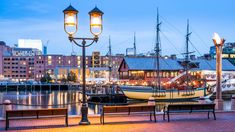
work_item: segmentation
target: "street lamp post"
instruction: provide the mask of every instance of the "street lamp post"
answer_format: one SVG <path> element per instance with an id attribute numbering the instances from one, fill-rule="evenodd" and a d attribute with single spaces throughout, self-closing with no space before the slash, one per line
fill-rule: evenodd
<path id="1" fill-rule="evenodd" d="M 88 111 L 86 95 L 86 59 L 85 48 L 91 46 L 95 41 L 97 44 L 98 38 L 98 37 L 101 33 L 103 28 L 102 24 L 102 20 L 103 12 L 96 7 L 92 10 L 89 12 L 90 18 L 90 32 L 95 36 L 92 38 L 83 38 L 73 37 L 73 35 L 77 32 L 78 28 L 78 18 L 77 16 L 78 12 L 75 8 L 70 5 L 69 7 L 68 7 L 63 11 L 64 15 L 64 28 L 65 32 L 69 35 L 68 38 L 69 40 L 75 44 L 80 47 L 82 47 L 82 91 L 83 96 L 82 97 L 81 117 L 81 121 L 78 123 L 81 125 L 89 125 L 90 123 L 88 119 Z M 91 41 L 91 43 L 87 44 L 87 41 Z M 80 43 L 76 41 L 81 41 L 81 43 Z"/>
<path id="2" fill-rule="evenodd" d="M 214 102 L 216 103 L 216 109 L 221 110 L 223 110 L 223 106 L 222 91 L 221 87 L 222 75 L 222 48 L 224 44 L 225 40 L 225 39 L 218 37 L 220 36 L 216 33 L 214 33 L 213 41 L 215 45 L 216 49 L 216 98 Z"/>

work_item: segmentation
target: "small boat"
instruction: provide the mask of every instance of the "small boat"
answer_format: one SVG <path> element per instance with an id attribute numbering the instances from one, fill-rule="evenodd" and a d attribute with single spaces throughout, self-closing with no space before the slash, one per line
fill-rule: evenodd
<path id="1" fill-rule="evenodd" d="M 154 91 L 156 90 L 152 87 L 140 86 L 120 86 L 120 88 L 123 93 L 127 98 L 132 99 L 147 100 L 151 97 L 152 97 L 156 100 L 175 100 L 188 99 L 192 99 L 196 98 L 203 97 L 211 93 L 210 91 L 205 88 L 196 88 L 192 90 L 180 90 L 174 89 L 170 90 L 166 90 Z"/>

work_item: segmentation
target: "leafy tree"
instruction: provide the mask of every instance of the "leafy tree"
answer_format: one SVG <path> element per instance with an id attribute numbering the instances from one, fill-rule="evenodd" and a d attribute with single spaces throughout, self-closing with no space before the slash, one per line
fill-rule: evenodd
<path id="1" fill-rule="evenodd" d="M 43 83 L 49 83 L 53 80 L 52 79 L 49 73 L 47 73 L 39 80 Z"/>
<path id="2" fill-rule="evenodd" d="M 76 74 L 74 72 L 70 71 L 67 76 L 67 80 L 72 82 L 76 82 L 77 78 Z"/>
<path id="3" fill-rule="evenodd" d="M 64 76 L 61 80 L 62 83 L 66 84 L 67 82 L 67 80 Z"/>

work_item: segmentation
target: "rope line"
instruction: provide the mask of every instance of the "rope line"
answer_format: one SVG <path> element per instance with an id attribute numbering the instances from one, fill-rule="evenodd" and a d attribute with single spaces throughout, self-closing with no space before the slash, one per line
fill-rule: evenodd
<path id="1" fill-rule="evenodd" d="M 194 49 L 198 52 L 201 57 L 202 55 L 194 45 L 189 39 L 189 41 L 190 43 Z M 211 69 L 213 69 L 213 68 L 207 61 L 203 59 L 201 60 L 204 60 Z"/>

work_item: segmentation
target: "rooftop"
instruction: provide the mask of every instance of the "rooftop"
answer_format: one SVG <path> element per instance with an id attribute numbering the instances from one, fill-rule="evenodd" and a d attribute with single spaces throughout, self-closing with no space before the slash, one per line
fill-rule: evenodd
<path id="1" fill-rule="evenodd" d="M 209 60 L 201 59 L 199 59 L 192 62 L 199 63 L 199 68 L 195 68 L 195 70 L 216 70 L 216 61 L 215 59 Z M 235 71 L 235 66 L 226 59 L 222 59 L 222 70 L 227 71 Z"/>
<path id="2" fill-rule="evenodd" d="M 125 57 L 124 60 L 130 70 L 155 70 L 157 69 L 156 62 L 156 58 L 150 57 Z M 160 70 L 183 70 L 184 68 L 179 62 L 183 60 L 164 59 L 162 58 L 159 59 L 160 63 Z M 196 68 L 191 69 L 193 70 L 216 70 L 216 60 L 214 59 L 209 60 L 203 59 L 199 59 L 195 60 L 191 60 L 191 63 L 194 63 L 198 65 L 200 67 Z M 222 67 L 224 71 L 235 71 L 235 66 L 227 60 L 223 58 L 222 63 Z"/>
<path id="3" fill-rule="evenodd" d="M 127 64 L 129 68 L 129 69 L 134 70 L 155 70 L 157 69 L 157 65 L 155 64 L 156 62 L 156 58 L 144 57 L 125 57 L 124 59 Z M 161 59 L 163 58 L 159 59 L 160 67 L 161 70 L 181 70 L 185 69 L 175 60 L 169 59 Z"/>

